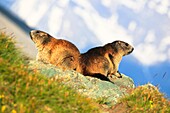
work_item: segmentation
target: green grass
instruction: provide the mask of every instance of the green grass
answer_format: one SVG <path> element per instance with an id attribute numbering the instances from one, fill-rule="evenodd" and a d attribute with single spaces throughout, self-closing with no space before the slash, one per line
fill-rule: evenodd
<path id="1" fill-rule="evenodd" d="M 170 101 L 167 100 L 162 93 L 159 92 L 159 90 L 151 88 L 149 90 L 149 88 L 138 86 L 140 87 L 138 87 L 132 91 L 130 95 L 120 99 L 119 103 L 122 108 L 126 109 L 127 112 L 134 113 L 170 113 Z"/>
<path id="2" fill-rule="evenodd" d="M 98 108 L 97 107 L 98 105 L 92 100 L 88 98 L 84 97 L 83 97 L 70 88 L 63 85 L 59 82 L 51 80 L 35 72 L 28 70 L 25 58 L 20 53 L 18 49 L 16 49 L 13 40 L 9 37 L 2 33 L 0 33 L 0 112 L 8 113 L 12 112 L 13 113 L 60 113 L 60 112 L 64 113 L 78 112 L 80 113 L 99 112 Z"/>

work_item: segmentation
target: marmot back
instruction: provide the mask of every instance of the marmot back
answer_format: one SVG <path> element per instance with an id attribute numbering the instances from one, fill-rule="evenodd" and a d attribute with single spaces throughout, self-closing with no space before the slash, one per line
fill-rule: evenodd
<path id="1" fill-rule="evenodd" d="M 78 64 L 78 59 L 80 55 L 80 53 L 78 49 L 75 45 L 70 42 L 66 40 L 61 39 L 57 39 L 53 37 L 47 33 L 42 31 L 37 30 L 33 30 L 30 32 L 30 36 L 33 41 L 35 44 L 38 50 L 38 52 L 36 60 L 41 61 L 45 63 L 49 63 L 59 67 L 63 69 L 76 69 Z"/>
<path id="2" fill-rule="evenodd" d="M 118 40 L 100 47 L 96 47 L 89 50 L 86 53 L 82 54 L 81 55 L 79 62 L 78 70 L 77 71 L 85 75 L 93 76 L 94 75 L 99 74 L 109 77 L 107 76 L 111 76 L 113 74 L 120 78 L 121 77 L 122 77 L 118 70 L 119 64 L 123 56 L 130 54 L 134 49 L 132 46 L 125 42 L 121 41 Z"/>

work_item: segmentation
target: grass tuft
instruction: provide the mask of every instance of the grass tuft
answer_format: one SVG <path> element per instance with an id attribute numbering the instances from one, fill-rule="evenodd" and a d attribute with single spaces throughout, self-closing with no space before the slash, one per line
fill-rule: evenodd
<path id="1" fill-rule="evenodd" d="M 170 113 L 170 102 L 165 98 L 163 94 L 159 92 L 159 90 L 155 87 L 151 87 L 149 88 L 147 87 L 140 86 L 138 87 L 132 91 L 130 95 L 120 99 L 119 102 L 115 108 L 118 106 L 123 107 L 121 108 L 126 109 L 126 112 L 139 113 L 143 112 L 150 113 Z"/>

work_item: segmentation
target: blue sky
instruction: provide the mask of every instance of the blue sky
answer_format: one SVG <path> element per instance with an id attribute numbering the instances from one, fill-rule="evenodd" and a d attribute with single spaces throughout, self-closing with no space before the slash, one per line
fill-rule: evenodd
<path id="1" fill-rule="evenodd" d="M 161 91 L 165 93 L 170 98 L 170 31 L 170 4 L 169 0 L 137 0 L 128 0 L 124 1 L 122 0 L 118 1 L 114 0 L 88 0 L 84 1 L 76 0 L 50 0 L 46 1 L 36 0 L 2 0 L 0 4 L 7 8 L 23 20 L 30 26 L 48 32 L 52 35 L 56 37 L 60 37 L 69 40 L 77 45 L 81 52 L 85 52 L 92 47 L 102 45 L 115 40 L 121 40 L 126 41 L 131 44 L 135 47 L 135 51 L 130 55 L 124 57 L 120 65 L 119 70 L 123 73 L 131 77 L 134 81 L 136 85 L 141 85 L 150 82 L 154 84 L 159 86 Z"/>

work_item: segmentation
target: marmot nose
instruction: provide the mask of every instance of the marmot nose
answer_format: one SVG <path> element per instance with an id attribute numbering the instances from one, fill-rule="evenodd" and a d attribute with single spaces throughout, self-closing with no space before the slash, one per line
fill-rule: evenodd
<path id="1" fill-rule="evenodd" d="M 133 52 L 134 48 L 132 48 L 130 52 L 130 53 Z"/>
<path id="2" fill-rule="evenodd" d="M 30 34 L 34 34 L 35 33 L 36 34 L 41 32 L 38 30 L 31 30 Z"/>
<path id="3" fill-rule="evenodd" d="M 132 52 L 134 49 L 135 48 L 132 48 Z"/>
<path id="4" fill-rule="evenodd" d="M 31 30 L 29 33 L 29 34 L 32 40 L 33 37 L 34 31 L 34 30 Z"/>
<path id="5" fill-rule="evenodd" d="M 133 52 L 134 48 L 132 46 L 132 49 L 127 53 L 129 54 Z"/>

